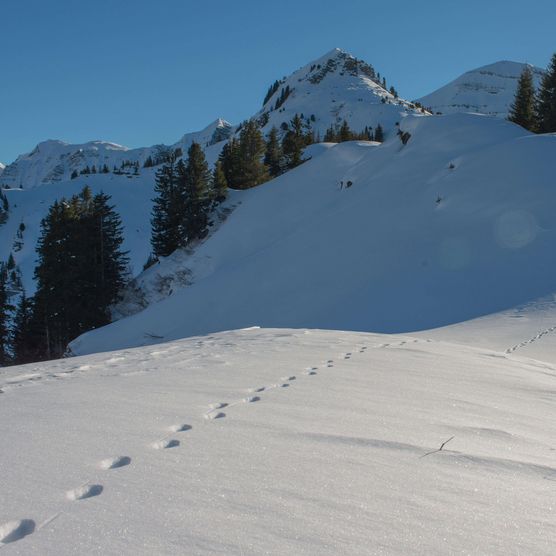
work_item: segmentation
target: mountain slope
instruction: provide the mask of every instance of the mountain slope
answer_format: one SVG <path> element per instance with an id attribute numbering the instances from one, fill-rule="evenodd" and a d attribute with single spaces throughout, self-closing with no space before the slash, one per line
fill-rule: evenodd
<path id="1" fill-rule="evenodd" d="M 0 541 L 3 555 L 135 554 L 248 555 L 269 554 L 325 555 L 412 554 L 552 554 L 555 531 L 553 485 L 556 475 L 553 444 L 556 421 L 553 401 L 554 365 L 486 349 L 415 338 L 355 333 L 284 329 L 237 331 L 169 343 L 159 346 L 6 369 L 0 376 L 0 424 L 5 445 L 0 453 Z"/>
<path id="2" fill-rule="evenodd" d="M 174 144 L 132 149 L 109 142 L 97 141 L 81 144 L 71 144 L 52 140 L 41 143 L 30 153 L 22 155 L 13 163 L 7 166 L 0 180 L 11 206 L 8 223 L 0 228 L 0 261 L 6 261 L 12 252 L 21 270 L 27 294 L 34 292 L 33 273 L 35 265 L 35 250 L 41 220 L 54 200 L 77 193 L 86 183 L 94 192 L 103 191 L 111 195 L 116 209 L 121 215 L 124 223 L 125 247 L 130 253 L 133 276 L 139 273 L 150 251 L 150 216 L 152 204 L 155 168 L 143 168 L 150 156 L 154 161 L 161 160 L 170 151 L 185 153 L 193 140 L 204 147 L 209 164 L 215 162 L 226 139 L 239 130 L 221 118 L 217 119 L 201 131 L 186 134 Z M 405 114 L 415 112 L 408 102 L 395 98 L 378 83 L 372 67 L 337 48 L 295 72 L 287 78 L 254 117 L 266 121 L 264 131 L 287 122 L 297 113 L 303 113 L 317 134 L 322 137 L 326 129 L 346 118 L 355 131 L 381 123 L 388 133 L 394 131 L 396 122 Z M 70 179 L 71 174 L 95 166 L 97 172 L 106 164 L 109 174 L 80 175 L 77 179 Z M 283 87 L 290 87 L 290 94 L 277 110 L 273 109 Z M 319 151 L 316 146 L 310 153 Z M 236 203 L 232 194 L 232 206 Z"/>
<path id="3" fill-rule="evenodd" d="M 509 61 L 499 61 L 467 72 L 441 88 L 417 100 L 424 106 L 430 108 L 433 113 L 448 114 L 462 112 L 471 112 L 480 113 L 501 118 L 505 118 L 514 99 L 517 86 L 518 79 L 523 70 L 528 65 L 532 71 L 535 86 L 538 87 L 545 70 L 527 64 Z"/>
<path id="4" fill-rule="evenodd" d="M 405 147 L 397 136 L 380 145 L 359 142 L 338 144 L 288 174 L 237 197 L 241 203 L 219 230 L 182 264 L 193 284 L 175 292 L 166 300 L 150 306 L 143 312 L 82 336 L 70 345 L 74 353 L 80 354 L 120 348 L 252 325 L 405 332 L 448 324 L 507 308 L 554 291 L 556 230 L 552 224 L 556 201 L 553 184 L 555 136 L 535 136 L 510 123 L 485 117 L 461 114 L 443 117 L 406 117 L 400 127 L 411 136 Z M 352 188 L 340 190 L 340 182 L 353 182 Z"/>

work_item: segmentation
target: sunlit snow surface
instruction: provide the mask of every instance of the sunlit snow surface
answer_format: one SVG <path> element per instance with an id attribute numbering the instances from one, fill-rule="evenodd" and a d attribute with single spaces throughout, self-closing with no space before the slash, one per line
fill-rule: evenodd
<path id="1" fill-rule="evenodd" d="M 414 336 L 394 336 L 329 331 L 251 328 L 134 349 L 6 369 L 0 373 L 0 431 L 0 533 L 2 554 L 192 554 L 275 555 L 403 554 L 553 554 L 555 535 L 556 434 L 554 337 L 543 335 L 536 343 L 546 346 L 543 361 L 519 357 L 519 353 L 491 347 L 483 330 L 483 345 L 463 345 L 452 329 L 452 344 L 438 339 L 445 329 Z M 543 326 L 530 313 L 528 326 L 507 334 L 508 348 Z"/>

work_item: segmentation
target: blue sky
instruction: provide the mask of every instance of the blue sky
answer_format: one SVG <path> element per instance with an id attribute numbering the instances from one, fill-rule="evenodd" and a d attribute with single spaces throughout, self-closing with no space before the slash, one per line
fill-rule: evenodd
<path id="1" fill-rule="evenodd" d="M 71 0 L 1 0 L 0 11 L 0 162 L 12 162 L 19 153 L 30 151 L 38 141 L 56 137 L 73 143 L 103 138 L 133 147 L 177 140 L 183 133 L 200 129 L 219 116 L 236 123 L 256 112 L 270 83 L 337 46 L 373 64 L 405 98 L 413 99 L 428 93 L 467 70 L 502 59 L 526 61 L 545 68 L 555 48 L 556 1 L 540 0 L 528 3 L 516 0 L 467 1 L 455 3 L 443 1 L 306 0 L 269 2 L 209 0 L 195 2 L 188 0 L 98 0 L 87 2 Z"/>

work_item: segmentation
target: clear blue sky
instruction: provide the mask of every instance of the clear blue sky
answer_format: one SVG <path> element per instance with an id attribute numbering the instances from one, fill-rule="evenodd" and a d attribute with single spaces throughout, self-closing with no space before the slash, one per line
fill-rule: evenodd
<path id="1" fill-rule="evenodd" d="M 556 1 L 491 0 L 439 1 L 309 0 L 264 2 L 248 0 L 128 0 L 97 0 L 88 2 L 73 0 L 0 0 L 0 161 L 8 163 L 43 139 L 56 138 L 74 142 L 105 138 L 132 147 L 176 141 L 183 133 L 200 129 L 219 116 L 236 123 L 258 110 L 268 84 L 337 46 L 373 64 L 399 91 L 404 98 L 413 99 L 428 93 L 469 69 L 503 59 L 526 61 L 545 68 L 556 47 Z"/>

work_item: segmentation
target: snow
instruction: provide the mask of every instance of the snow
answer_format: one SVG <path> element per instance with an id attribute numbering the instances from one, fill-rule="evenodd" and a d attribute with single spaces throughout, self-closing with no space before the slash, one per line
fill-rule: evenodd
<path id="1" fill-rule="evenodd" d="M 532 71 L 534 84 L 538 88 L 544 73 L 543 69 L 528 64 L 510 61 L 500 61 L 467 72 L 441 88 L 417 100 L 424 106 L 431 109 L 433 113 L 449 114 L 463 112 L 471 112 L 480 113 L 501 118 L 507 118 L 510 107 L 514 100 L 518 79 L 524 69 L 528 66 Z"/>
<path id="2" fill-rule="evenodd" d="M 153 273 L 187 272 L 188 286 L 173 288 L 170 296 L 127 318 L 79 337 L 69 345 L 75 355 L 133 347 L 249 326 L 315 328 L 402 333 L 435 328 L 508 309 L 554 292 L 556 230 L 553 225 L 556 195 L 553 184 L 555 135 L 536 136 L 506 121 L 474 115 L 458 114 L 440 117 L 408 116 L 401 121 L 401 128 L 412 135 L 405 147 L 394 134 L 382 145 L 354 141 L 330 146 L 305 164 L 260 187 L 234 195 L 235 210 L 211 237 L 177 261 L 162 262 Z M 340 189 L 340 182 L 354 182 L 351 188 Z"/>
<path id="3" fill-rule="evenodd" d="M 0 177 L 4 171 L 6 166 L 4 166 L 6 165 L 0 162 Z"/>
<path id="4" fill-rule="evenodd" d="M 147 347 L 4 369 L 0 375 L 0 422 L 4 447 L 0 452 L 0 533 L 2 554 L 192 554 L 307 554 L 552 554 L 556 520 L 552 485 L 556 477 L 553 440 L 556 430 L 553 399 L 556 358 L 541 362 L 481 346 L 415 337 L 313 330 L 253 329 L 193 338 Z"/>

